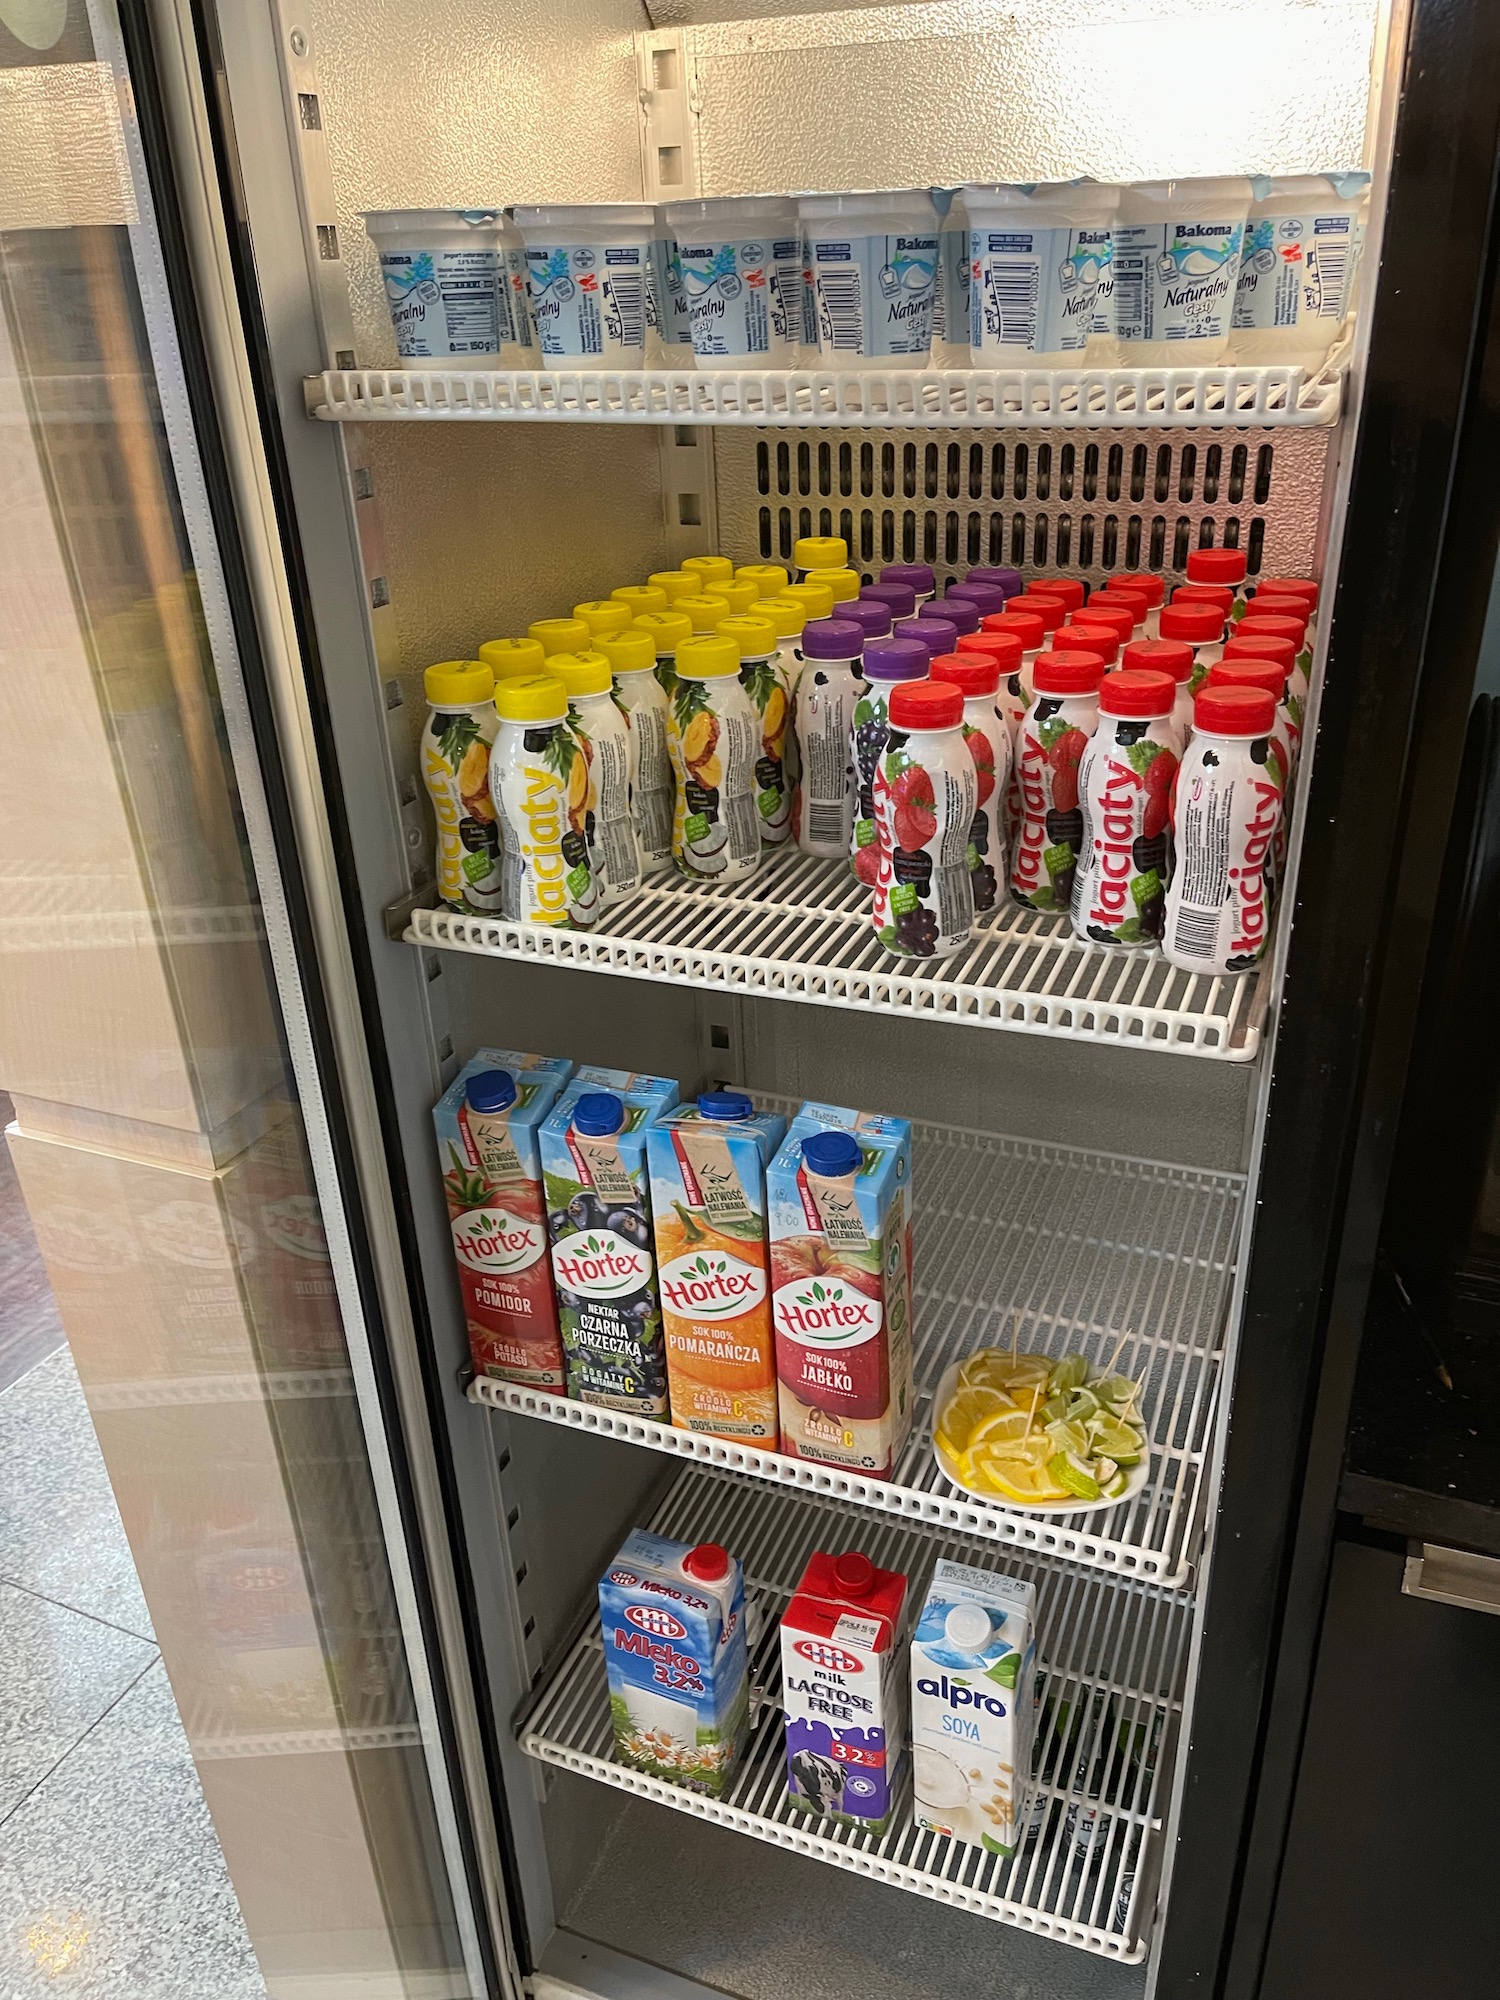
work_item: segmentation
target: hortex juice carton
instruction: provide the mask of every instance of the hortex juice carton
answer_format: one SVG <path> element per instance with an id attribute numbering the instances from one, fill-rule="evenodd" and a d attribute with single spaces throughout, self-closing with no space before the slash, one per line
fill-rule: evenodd
<path id="1" fill-rule="evenodd" d="M 568 1086 L 541 1129 L 540 1138 L 552 1272 L 556 1288 L 569 1396 L 585 1402 L 660 1419 L 667 1415 L 667 1377 L 654 1253 L 645 1133 L 659 1113 L 661 1094 L 603 1090 L 577 1077 Z M 675 1102 L 676 1083 L 661 1079 Z"/>
<path id="2" fill-rule="evenodd" d="M 907 1121 L 807 1103 L 791 1124 L 768 1173 L 772 1292 L 782 1453 L 888 1479 L 909 1433 L 914 1404 L 910 1248 L 911 1128 Z"/>
<path id="3" fill-rule="evenodd" d="M 1010 1854 L 1020 1837 L 1031 1765 L 1034 1712 L 1034 1585 L 944 1559 L 938 1562 L 911 1644 L 915 1824 L 996 1854 Z"/>
<path id="4" fill-rule="evenodd" d="M 744 1592 L 741 1565 L 716 1543 L 692 1546 L 636 1529 L 632 1533 L 600 1582 L 601 1627 L 616 1755 L 621 1762 L 658 1778 L 718 1797 L 724 1794 L 748 1733 L 749 1697 Z"/>
<path id="5" fill-rule="evenodd" d="M 780 1626 L 789 1790 L 794 1806 L 879 1832 L 887 1825 L 906 1746 L 906 1672 L 899 1641 L 908 1583 L 905 1574 L 878 1568 L 860 1553 L 852 1552 L 837 1556 L 817 1552 L 810 1557 Z"/>
<path id="6" fill-rule="evenodd" d="M 472 1356 L 477 1373 L 543 1388 L 561 1390 L 565 1378 L 547 1243 L 537 1132 L 568 1077 L 572 1063 L 509 1050 L 483 1049 L 467 1063 L 434 1108 L 435 1127 Z"/>
<path id="7" fill-rule="evenodd" d="M 778 1436 L 776 1377 L 767 1266 L 765 1171 L 786 1130 L 785 1117 L 756 1113 L 751 1099 L 737 1091 L 714 1091 L 649 1127 L 647 1137 L 655 1243 L 661 1293 L 672 1423 L 678 1428 L 775 1448 Z"/>
<path id="8" fill-rule="evenodd" d="M 574 1084 L 587 1085 L 593 1088 L 656 1099 L 658 1113 L 664 1113 L 677 1105 L 681 1095 L 680 1086 L 675 1079 L 653 1076 L 639 1072 L 628 1072 L 595 1065 L 581 1065 L 575 1070 L 571 1079 Z"/>

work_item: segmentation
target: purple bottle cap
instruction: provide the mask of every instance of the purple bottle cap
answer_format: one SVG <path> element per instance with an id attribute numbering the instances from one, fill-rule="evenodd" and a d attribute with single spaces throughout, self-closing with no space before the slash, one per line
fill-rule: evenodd
<path id="1" fill-rule="evenodd" d="M 860 592 L 861 596 L 888 604 L 895 619 L 906 618 L 914 615 L 916 608 L 916 593 L 909 583 L 883 582 L 867 586 Z"/>
<path id="2" fill-rule="evenodd" d="M 1021 594 L 1025 587 L 1021 572 L 1013 567 L 999 566 L 974 566 L 967 571 L 965 580 L 992 584 L 1004 591 L 1007 597 Z"/>
<path id="3" fill-rule="evenodd" d="M 799 641 L 804 659 L 847 660 L 859 658 L 865 642 L 865 632 L 862 624 L 852 619 L 839 617 L 810 621 L 805 625 Z"/>
<path id="4" fill-rule="evenodd" d="M 983 616 L 1002 613 L 1008 600 L 1007 593 L 997 586 L 981 581 L 975 581 L 971 574 L 966 580 L 950 585 L 944 601 L 957 597 L 966 599 L 977 606 Z"/>
<path id="5" fill-rule="evenodd" d="M 894 638 L 872 641 L 866 648 L 863 661 L 863 672 L 868 679 L 887 681 L 902 681 L 927 678 L 932 655 L 925 643 L 900 634 Z"/>
<path id="6" fill-rule="evenodd" d="M 932 616 L 953 624 L 960 635 L 978 632 L 985 608 L 969 597 L 951 593 L 922 607 L 921 615 L 924 620 Z"/>
<path id="7" fill-rule="evenodd" d="M 867 639 L 889 637 L 893 623 L 889 605 L 882 600 L 862 598 L 839 603 L 837 615 L 839 620 L 859 623 Z"/>
<path id="8" fill-rule="evenodd" d="M 940 616 L 924 617 L 903 622 L 900 626 L 897 636 L 923 645 L 931 658 L 956 651 L 959 628 L 948 619 Z"/>
<path id="9" fill-rule="evenodd" d="M 933 568 L 927 564 L 886 564 L 880 570 L 880 583 L 885 584 L 897 583 L 907 585 L 918 595 L 932 595 L 936 588 Z"/>

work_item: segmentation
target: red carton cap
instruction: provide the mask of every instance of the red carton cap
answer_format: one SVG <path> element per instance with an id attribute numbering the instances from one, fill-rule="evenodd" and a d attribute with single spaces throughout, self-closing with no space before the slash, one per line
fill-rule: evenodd
<path id="1" fill-rule="evenodd" d="M 1241 549 L 1220 548 L 1216 549 L 1201 549 L 1190 552 L 1187 559 L 1187 572 L 1189 579 L 1195 582 L 1236 585 L 1244 581 L 1247 574 L 1247 561 L 1245 551 Z"/>
<path id="2" fill-rule="evenodd" d="M 1016 610 L 1021 601 L 1019 597 L 1011 600 L 1006 612 L 1002 614 L 988 614 L 981 621 L 981 632 L 1002 632 L 1019 637 L 1024 651 L 1035 651 L 1043 645 L 1050 629 L 1042 615 L 1033 611 Z"/>
<path id="3" fill-rule="evenodd" d="M 1302 601 L 1309 611 L 1316 608 L 1319 600 L 1319 585 L 1315 580 L 1304 578 L 1264 578 L 1258 580 L 1253 603 L 1266 596 L 1294 597 Z"/>
<path id="4" fill-rule="evenodd" d="M 1105 588 L 1109 590 L 1126 589 L 1144 597 L 1149 607 L 1162 604 L 1165 593 L 1165 581 L 1162 576 L 1149 572 L 1139 573 L 1120 573 L 1108 578 Z"/>
<path id="5" fill-rule="evenodd" d="M 1206 682 L 1195 697 L 1194 712 L 1195 726 L 1198 732 L 1231 737 L 1253 738 L 1270 735 L 1275 722 L 1276 700 L 1274 695 L 1262 689 L 1240 685 L 1210 685 Z"/>
<path id="6" fill-rule="evenodd" d="M 1284 667 L 1277 661 L 1250 657 L 1226 658 L 1217 662 L 1210 668 L 1208 680 L 1215 685 L 1252 687 L 1264 689 L 1279 699 L 1284 692 L 1286 676 Z"/>
<path id="7" fill-rule="evenodd" d="M 962 721 L 964 696 L 959 687 L 940 678 L 896 683 L 890 693 L 888 711 L 890 723 L 901 730 L 935 730 L 959 725 Z"/>
<path id="8" fill-rule="evenodd" d="M 1289 672 L 1296 662 L 1297 646 L 1293 639 L 1265 632 L 1257 628 L 1249 632 L 1238 629 L 1224 647 L 1224 658 L 1257 658 L 1279 662 Z"/>
<path id="9" fill-rule="evenodd" d="M 860 1552 L 851 1551 L 834 1558 L 831 1567 L 833 1581 L 842 1594 L 855 1597 L 868 1597 L 875 1587 L 877 1572 L 870 1559 Z"/>
<path id="10" fill-rule="evenodd" d="M 1268 610 L 1257 611 L 1252 607 L 1239 622 L 1239 628 L 1247 637 L 1251 633 L 1290 638 L 1299 643 L 1306 637 L 1307 616 L 1289 610 L 1284 613 Z"/>
<path id="11" fill-rule="evenodd" d="M 1170 714 L 1175 700 L 1176 680 L 1166 672 L 1122 670 L 1104 675 L 1100 691 L 1101 714 L 1124 718 L 1159 718 Z"/>
<path id="12" fill-rule="evenodd" d="M 1176 682 L 1185 682 L 1190 676 L 1194 660 L 1193 646 L 1179 640 L 1133 641 L 1125 647 L 1121 661 L 1122 669 L 1160 671 L 1170 674 Z"/>
<path id="13" fill-rule="evenodd" d="M 1022 637 L 1014 631 L 994 629 L 960 636 L 956 644 L 956 654 L 945 658 L 981 655 L 993 659 L 1000 673 L 1008 674 L 1019 669 L 1024 648 Z M 1043 636 L 1039 621 L 1030 621 L 1038 624 L 1037 644 Z"/>
<path id="14" fill-rule="evenodd" d="M 1223 614 L 1216 605 L 1189 602 L 1181 604 L 1175 599 L 1160 612 L 1161 637 L 1201 644 L 1219 640 L 1223 632 L 1224 622 Z"/>
<path id="15" fill-rule="evenodd" d="M 1035 579 L 1028 587 L 1028 592 L 1051 597 L 1062 602 L 1069 611 L 1075 611 L 1084 603 L 1086 594 L 1085 587 L 1081 580 L 1068 577 Z M 1017 601 L 1012 599 L 1012 605 Z"/>
<path id="16" fill-rule="evenodd" d="M 696 1545 L 683 1559 L 683 1570 L 700 1581 L 713 1582 L 721 1580 L 729 1573 L 730 1559 L 726 1550 L 720 1544 L 710 1542 Z"/>
<path id="17" fill-rule="evenodd" d="M 1121 640 L 1113 624 L 1092 618 L 1092 600 L 1084 616 L 1076 623 L 1071 620 L 1058 630 L 1057 641 L 1059 648 L 1094 653 L 1106 667 L 1114 666 L 1119 656 Z"/>
<path id="18" fill-rule="evenodd" d="M 955 653 L 936 657 L 931 665 L 932 685 L 945 683 L 959 689 L 966 699 L 994 694 L 997 690 L 1001 671 L 999 660 L 987 652 L 971 650 L 966 653 Z"/>
<path id="19" fill-rule="evenodd" d="M 1038 695 L 1061 696 L 1097 693 L 1103 677 L 1103 665 L 1095 653 L 1059 650 L 1038 654 L 1034 668 L 1034 688 Z"/>
<path id="20" fill-rule="evenodd" d="M 1047 633 L 1055 631 L 1062 623 L 1069 607 L 1060 595 L 1028 591 L 1010 599 L 1005 613 L 987 614 L 991 616 L 1009 616 L 1016 612 L 1024 612 L 1041 619 Z"/>

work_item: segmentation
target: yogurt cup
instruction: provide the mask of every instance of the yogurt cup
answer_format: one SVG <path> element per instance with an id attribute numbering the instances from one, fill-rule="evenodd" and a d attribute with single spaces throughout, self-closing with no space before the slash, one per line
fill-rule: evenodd
<path id="1" fill-rule="evenodd" d="M 1368 207 L 1369 174 L 1361 173 L 1255 178 L 1234 308 L 1232 348 L 1235 359 L 1257 364 L 1281 362 L 1317 371 L 1340 336 L 1352 310 Z"/>
<path id="2" fill-rule="evenodd" d="M 377 252 L 401 367 L 411 370 L 495 369 L 502 365 L 500 300 L 503 225 L 499 210 L 415 209 L 365 212 L 362 219 Z"/>
<path id="3" fill-rule="evenodd" d="M 1089 342 L 1099 282 L 1111 254 L 1111 221 L 1118 196 L 1115 188 L 1086 181 L 1053 184 L 969 186 L 962 191 L 969 220 L 970 262 L 970 340 L 972 364 L 977 368 L 1008 364 L 1042 367 L 1066 366 L 1080 361 Z"/>
<path id="4" fill-rule="evenodd" d="M 704 369 L 785 368 L 795 365 L 802 329 L 802 267 L 800 226 L 795 203 L 788 199 L 756 197 L 701 200 L 670 204 L 664 212 L 676 238 L 697 367 Z"/>
<path id="5" fill-rule="evenodd" d="M 638 369 L 644 365 L 655 214 L 647 204 L 520 206 L 513 212 L 526 249 L 532 307 L 543 367 L 587 363 L 606 369 Z"/>
<path id="6" fill-rule="evenodd" d="M 525 244 L 515 224 L 513 209 L 505 209 L 500 218 L 500 261 L 497 275 L 502 358 L 518 368 L 532 369 L 538 365 L 535 327 L 531 312 Z"/>
<path id="7" fill-rule="evenodd" d="M 654 344 L 663 367 L 691 369 L 694 365 L 690 317 L 676 234 L 668 220 L 665 206 L 658 205 L 654 211 L 655 221 L 652 239 L 651 272 L 651 297 Z"/>
<path id="8" fill-rule="evenodd" d="M 970 268 L 969 222 L 962 190 L 933 189 L 930 194 L 940 219 L 938 269 L 934 295 L 931 351 L 933 366 L 962 369 L 970 367 Z"/>
<path id="9" fill-rule="evenodd" d="M 808 247 L 816 299 L 819 365 L 862 372 L 925 368 L 929 363 L 938 248 L 937 213 L 927 190 L 876 194 L 834 194 L 803 197 L 799 205 Z"/>
<path id="10" fill-rule="evenodd" d="M 1145 182 L 1122 189 L 1113 230 L 1114 316 L 1119 359 L 1125 366 L 1200 366 L 1221 360 L 1228 353 L 1251 187 L 1245 178 Z"/>

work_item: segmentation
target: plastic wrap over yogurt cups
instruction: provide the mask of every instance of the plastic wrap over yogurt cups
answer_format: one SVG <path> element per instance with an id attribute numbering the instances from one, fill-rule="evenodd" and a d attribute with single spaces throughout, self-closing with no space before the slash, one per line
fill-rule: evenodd
<path id="1" fill-rule="evenodd" d="M 411 370 L 496 368 L 502 364 L 499 286 L 502 261 L 502 225 L 499 210 L 414 209 L 364 212 L 363 221 L 376 248 L 401 366 Z"/>
<path id="2" fill-rule="evenodd" d="M 906 192 L 807 195 L 799 203 L 816 303 L 820 367 L 864 371 L 928 367 L 938 258 L 938 215 L 927 189 Z"/>
<path id="3" fill-rule="evenodd" d="M 543 368 L 582 363 L 608 369 L 635 369 L 643 367 L 650 300 L 652 245 L 656 229 L 655 210 L 648 204 L 517 206 L 514 219 L 525 243 L 531 303 Z"/>

